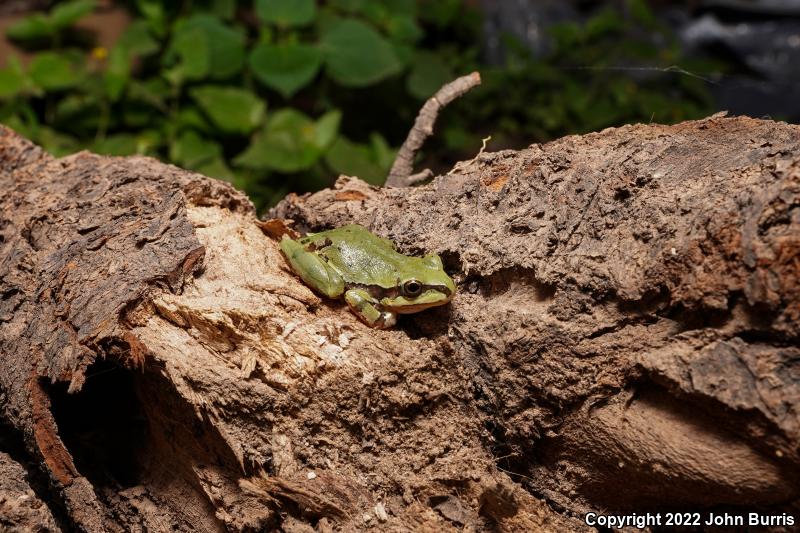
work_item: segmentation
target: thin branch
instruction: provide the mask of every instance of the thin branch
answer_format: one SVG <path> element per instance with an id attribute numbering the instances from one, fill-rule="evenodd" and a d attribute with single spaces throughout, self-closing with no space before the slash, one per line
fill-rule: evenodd
<path id="1" fill-rule="evenodd" d="M 482 82 L 478 72 L 474 72 L 468 75 L 463 76 L 445 85 L 423 105 L 408 136 L 400 149 L 391 169 L 385 185 L 396 187 L 406 187 L 428 178 L 432 173 L 428 170 L 413 175 L 413 165 L 415 156 L 426 140 L 433 132 L 434 125 L 441 109 Z"/>
<path id="2" fill-rule="evenodd" d="M 457 171 L 461 171 L 462 169 L 467 167 L 478 159 L 484 152 L 487 146 L 488 141 L 492 140 L 490 135 L 482 139 L 482 145 L 479 151 L 474 158 L 466 162 L 462 161 L 457 162 L 453 167 L 447 174 L 450 175 Z"/>

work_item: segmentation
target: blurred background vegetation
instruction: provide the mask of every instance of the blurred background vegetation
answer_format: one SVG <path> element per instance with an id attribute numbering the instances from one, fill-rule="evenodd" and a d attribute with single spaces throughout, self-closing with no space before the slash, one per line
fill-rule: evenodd
<path id="1" fill-rule="evenodd" d="M 674 122 L 715 112 L 706 78 L 693 74 L 724 70 L 724 63 L 685 57 L 670 30 L 655 16 L 644 0 L 593 3 L 582 18 L 549 24 L 546 49 L 535 50 L 514 35 L 497 32 L 492 45 L 503 50 L 500 58 L 486 59 L 486 15 L 477 0 L 210 0 L 101 2 L 93 0 L 30 2 L 36 7 L 6 18 L 2 26 L 8 44 L 0 61 L 0 120 L 59 156 L 83 149 L 114 155 L 145 154 L 231 182 L 248 193 L 260 209 L 270 205 L 290 191 L 302 192 L 327 187 L 340 172 L 381 184 L 422 103 L 444 83 L 473 70 L 481 71 L 484 84 L 452 105 L 439 120 L 435 137 L 426 145 L 422 163 L 440 171 L 476 153 L 484 136 L 493 136 L 488 149 L 517 148 L 566 134 L 592 131 L 629 122 Z"/>

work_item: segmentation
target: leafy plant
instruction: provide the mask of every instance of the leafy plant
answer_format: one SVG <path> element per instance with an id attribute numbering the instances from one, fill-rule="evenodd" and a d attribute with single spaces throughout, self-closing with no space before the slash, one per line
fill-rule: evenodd
<path id="1" fill-rule="evenodd" d="M 6 32 L 8 37 L 17 41 L 30 43 L 45 42 L 57 46 L 63 38 L 64 32 L 80 19 L 95 10 L 95 0 L 73 0 L 55 5 L 48 13 L 35 13 L 23 19 L 9 27 Z"/>
<path id="2" fill-rule="evenodd" d="M 94 0 L 58 1 L 47 13 L 32 13 L 8 29 L 7 37 L 35 55 L 26 63 L 12 57 L 0 71 L 0 120 L 61 156 L 84 148 L 111 155 L 149 154 L 214 177 L 226 179 L 248 192 L 259 207 L 265 207 L 287 192 L 314 190 L 329 184 L 338 173 L 355 174 L 375 184 L 382 183 L 396 152 L 424 99 L 459 74 L 480 69 L 485 84 L 447 111 L 425 161 L 440 168 L 477 150 L 481 136 L 492 133 L 496 147 L 525 145 L 569 132 L 585 131 L 637 120 L 678 120 L 707 113 L 709 104 L 703 85 L 695 78 L 653 71 L 616 70 L 627 65 L 665 66 L 684 62 L 673 44 L 656 47 L 637 32 L 641 26 L 671 42 L 642 0 L 630 0 L 625 11 L 601 10 L 582 24 L 564 24 L 553 29 L 554 50 L 546 57 L 534 57 L 512 37 L 506 40 L 508 59 L 505 65 L 483 65 L 480 59 L 480 15 L 460 0 L 197 0 L 182 3 L 153 0 L 131 0 L 127 5 L 134 19 L 110 50 L 99 48 L 77 23 L 96 8 Z"/>

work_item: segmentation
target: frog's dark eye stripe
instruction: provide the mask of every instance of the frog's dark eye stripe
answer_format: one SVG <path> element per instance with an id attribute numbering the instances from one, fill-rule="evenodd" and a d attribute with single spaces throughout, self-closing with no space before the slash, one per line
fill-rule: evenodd
<path id="1" fill-rule="evenodd" d="M 417 296 L 421 293 L 423 289 L 423 285 L 418 281 L 413 279 L 408 281 L 403 284 L 403 295 L 413 297 Z"/>

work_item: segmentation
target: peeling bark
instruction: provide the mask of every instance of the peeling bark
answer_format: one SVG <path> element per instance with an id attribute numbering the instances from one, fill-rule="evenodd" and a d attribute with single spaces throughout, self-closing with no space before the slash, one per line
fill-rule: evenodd
<path id="1" fill-rule="evenodd" d="M 580 514 L 590 510 L 731 509 L 798 513 L 800 450 L 800 284 L 800 128 L 770 121 L 716 117 L 672 126 L 631 126 L 563 139 L 517 152 L 486 153 L 419 189 L 374 189 L 356 179 L 342 177 L 333 189 L 284 200 L 272 213 L 312 230 L 356 221 L 395 241 L 405 253 L 438 252 L 460 285 L 452 305 L 402 317 L 397 329 L 377 332 L 362 325 L 341 303 L 320 299 L 289 272 L 275 242 L 264 234 L 247 199 L 230 186 L 144 157 L 112 158 L 83 153 L 57 160 L 6 129 L 0 135 L 0 358 L 0 416 L 23 436 L 26 453 L 45 472 L 71 527 L 92 531 L 338 530 L 433 531 L 586 531 Z"/>

